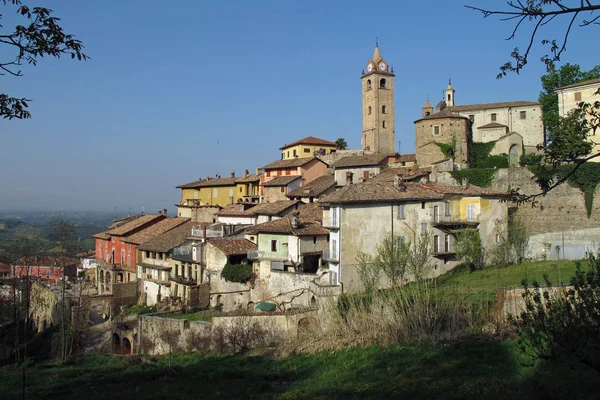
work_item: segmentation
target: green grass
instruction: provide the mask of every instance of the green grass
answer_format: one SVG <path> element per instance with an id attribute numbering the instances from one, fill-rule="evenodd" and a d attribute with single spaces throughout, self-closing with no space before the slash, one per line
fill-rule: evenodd
<path id="1" fill-rule="evenodd" d="M 195 311 L 197 312 L 187 313 L 176 313 L 165 315 L 166 317 L 170 318 L 179 319 L 183 319 L 187 320 L 191 322 L 198 321 L 203 321 L 210 322 L 211 320 L 211 316 L 206 312 L 208 311 Z"/>
<path id="2" fill-rule="evenodd" d="M 63 366 L 41 365 L 27 371 L 27 399 L 116 399 L 217 398 L 302 399 L 395 398 L 434 398 L 439 399 L 520 398 L 537 399 L 562 397 L 573 398 L 589 397 L 600 389 L 600 379 L 585 369 L 541 366 L 526 366 L 520 363 L 516 342 L 474 342 L 434 347 L 409 344 L 399 346 L 379 347 L 294 356 L 279 361 L 258 356 L 204 357 L 197 354 L 177 354 L 173 356 L 172 367 L 167 366 L 168 356 L 156 357 L 145 363 L 132 365 L 131 358 L 108 356 L 90 356 Z M 20 398 L 21 371 L 3 367 L 0 399 Z"/>
<path id="3" fill-rule="evenodd" d="M 123 311 L 124 315 L 136 315 L 152 313 L 156 312 L 156 306 L 135 305 L 128 308 Z"/>
<path id="4" fill-rule="evenodd" d="M 505 288 L 520 288 L 524 279 L 530 283 L 537 280 L 540 284 L 544 284 L 543 274 L 547 274 L 552 284 L 568 284 L 576 269 L 576 262 L 567 260 L 553 260 L 551 261 L 542 261 L 528 262 L 503 268 L 499 267 L 491 267 L 471 272 L 465 269 L 455 270 L 441 276 L 436 279 L 437 288 L 443 293 L 461 295 L 475 300 L 480 299 L 494 301 L 497 290 Z M 588 267 L 585 260 L 581 263 L 583 268 Z"/>

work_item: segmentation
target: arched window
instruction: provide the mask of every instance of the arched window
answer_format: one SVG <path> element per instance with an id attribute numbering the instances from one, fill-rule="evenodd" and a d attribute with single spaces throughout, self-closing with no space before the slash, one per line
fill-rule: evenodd
<path id="1" fill-rule="evenodd" d="M 380 82 L 380 88 L 386 88 L 386 79 L 381 79 Z"/>
<path id="2" fill-rule="evenodd" d="M 382 107 L 382 114 L 386 114 L 386 107 L 384 104 Z"/>
<path id="3" fill-rule="evenodd" d="M 371 115 L 372 111 L 372 107 L 370 105 L 368 108 L 368 115 Z"/>
<path id="4" fill-rule="evenodd" d="M 451 94 L 448 94 L 447 97 L 448 102 L 452 101 L 451 100 Z"/>
<path id="5" fill-rule="evenodd" d="M 382 127 L 385 128 L 386 126 L 386 122 L 384 121 L 386 120 L 382 121 Z"/>
<path id="6" fill-rule="evenodd" d="M 367 81 L 368 90 L 369 89 L 373 88 L 372 87 L 372 83 L 370 79 Z"/>

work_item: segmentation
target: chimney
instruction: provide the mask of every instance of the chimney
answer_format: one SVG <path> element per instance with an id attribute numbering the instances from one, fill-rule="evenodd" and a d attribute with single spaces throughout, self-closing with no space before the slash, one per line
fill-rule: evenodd
<path id="1" fill-rule="evenodd" d="M 235 171 L 232 171 L 231 174 L 231 178 L 234 178 L 235 176 Z"/>
<path id="2" fill-rule="evenodd" d="M 167 209 L 163 209 L 163 215 L 166 216 L 167 216 Z"/>
<path id="3" fill-rule="evenodd" d="M 295 229 L 297 229 L 299 225 L 299 219 L 297 215 L 295 215 L 291 217 L 291 227 Z"/>
<path id="4" fill-rule="evenodd" d="M 351 172 L 346 172 L 346 185 L 350 185 L 353 184 L 353 173 Z"/>
<path id="5" fill-rule="evenodd" d="M 244 172 L 244 177 L 247 177 L 249 174 L 249 172 L 247 168 Z"/>
<path id="6" fill-rule="evenodd" d="M 260 167 L 256 167 L 256 174 L 259 175 L 260 173 Z"/>
<path id="7" fill-rule="evenodd" d="M 466 177 L 462 179 L 462 186 L 463 188 L 467 188 L 469 187 L 469 183 L 468 178 L 466 178 Z"/>

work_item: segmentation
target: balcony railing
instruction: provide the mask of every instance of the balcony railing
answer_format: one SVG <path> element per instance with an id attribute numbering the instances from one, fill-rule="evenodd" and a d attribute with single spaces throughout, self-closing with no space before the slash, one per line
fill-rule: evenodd
<path id="1" fill-rule="evenodd" d="M 324 251 L 323 254 L 323 260 L 328 261 L 339 261 L 339 257 L 337 253 L 335 253 L 328 251 Z"/>
<path id="2" fill-rule="evenodd" d="M 173 275 L 169 277 L 169 280 L 180 284 L 191 285 L 196 285 L 197 283 L 197 281 L 193 279 L 187 277 L 177 276 L 173 276 Z"/>
<path id="3" fill-rule="evenodd" d="M 452 215 L 448 216 L 444 215 L 440 215 L 436 217 L 434 216 L 432 217 L 432 221 L 434 224 L 447 225 L 477 225 L 480 221 L 480 214 L 478 214 L 471 217 L 461 218 L 456 215 Z"/>
<path id="4" fill-rule="evenodd" d="M 256 251 L 248 251 L 247 258 L 251 260 L 261 260 L 259 259 L 273 260 L 288 261 L 289 257 L 288 253 L 284 252 L 278 252 Z"/>
<path id="5" fill-rule="evenodd" d="M 323 219 L 322 226 L 328 229 L 338 229 L 340 228 L 339 219 L 335 218 L 336 219 L 333 219 L 329 216 L 324 216 Z"/>

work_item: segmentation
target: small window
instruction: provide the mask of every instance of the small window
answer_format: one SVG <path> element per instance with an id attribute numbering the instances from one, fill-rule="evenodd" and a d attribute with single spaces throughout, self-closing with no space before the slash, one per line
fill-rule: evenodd
<path id="1" fill-rule="evenodd" d="M 305 148 L 303 149 L 304 153 L 310 153 L 310 148 Z"/>
<path id="2" fill-rule="evenodd" d="M 277 252 L 278 250 L 278 241 L 276 240 L 271 240 L 271 252 Z"/>
<path id="3" fill-rule="evenodd" d="M 434 247 L 433 251 L 434 253 L 438 253 L 440 249 L 439 248 L 439 235 L 434 235 L 433 242 Z"/>
<path id="4" fill-rule="evenodd" d="M 266 177 L 270 177 L 270 171 L 267 171 L 266 173 Z"/>
<path id="5" fill-rule="evenodd" d="M 421 234 L 427 234 L 427 223 L 421 223 Z"/>
<path id="6" fill-rule="evenodd" d="M 280 192 L 283 193 L 285 192 L 285 186 L 281 186 L 280 188 Z"/>
<path id="7" fill-rule="evenodd" d="M 316 244 L 317 242 L 317 237 L 315 236 L 313 236 L 313 244 Z"/>
<path id="8" fill-rule="evenodd" d="M 297 150 L 293 150 L 293 156 L 296 157 L 297 157 Z"/>
<path id="9" fill-rule="evenodd" d="M 398 205 L 397 210 L 397 218 L 400 219 L 405 219 L 404 206 L 404 204 L 400 204 L 402 205 Z"/>
<path id="10" fill-rule="evenodd" d="M 441 127 L 439 125 L 435 125 L 434 127 L 433 125 L 433 135 L 438 136 L 441 134 Z"/>
<path id="11" fill-rule="evenodd" d="M 471 122 L 474 122 L 475 118 L 475 115 L 469 115 L 468 117 Z"/>
<path id="12" fill-rule="evenodd" d="M 380 88 L 385 89 L 386 87 L 386 79 L 381 79 L 380 82 Z"/>
<path id="13" fill-rule="evenodd" d="M 386 120 L 382 121 L 382 128 L 386 128 L 386 121 L 384 121 Z"/>
<path id="14" fill-rule="evenodd" d="M 447 97 L 447 101 L 450 102 L 451 100 L 451 94 L 448 94 Z"/>
<path id="15" fill-rule="evenodd" d="M 372 107 L 370 105 L 368 108 L 368 115 L 371 115 L 372 111 Z"/>
<path id="16" fill-rule="evenodd" d="M 281 157 L 281 159 L 284 159 L 285 157 L 285 152 L 282 152 Z"/>
<path id="17" fill-rule="evenodd" d="M 372 83 L 370 79 L 367 81 L 367 85 L 368 89 L 371 89 L 372 87 Z"/>
<path id="18" fill-rule="evenodd" d="M 526 119 L 526 111 L 520 111 L 520 119 L 522 120 Z"/>
<path id="19" fill-rule="evenodd" d="M 386 107 L 384 104 L 382 107 L 382 114 L 386 114 L 386 110 L 387 112 Z"/>
<path id="20" fill-rule="evenodd" d="M 279 170 L 277 172 L 277 176 L 281 176 L 282 172 L 283 171 Z"/>
<path id="21" fill-rule="evenodd" d="M 494 122 L 497 120 L 497 115 L 496 113 L 492 113 L 491 116 L 491 121 Z"/>
<path id="22" fill-rule="evenodd" d="M 239 192 L 242 192 L 243 190 L 243 189 L 240 185 Z"/>
<path id="23" fill-rule="evenodd" d="M 365 181 L 369 179 L 369 171 L 363 171 L 363 180 Z"/>
<path id="24" fill-rule="evenodd" d="M 445 216 L 450 216 L 450 203 L 451 202 L 447 201 L 445 203 Z"/>
<path id="25" fill-rule="evenodd" d="M 291 175 L 291 170 L 287 169 L 289 170 L 286 170 L 286 175 Z"/>
<path id="26" fill-rule="evenodd" d="M 575 92 L 574 95 L 574 100 L 579 102 L 580 100 L 581 102 L 581 92 Z"/>
<path id="27" fill-rule="evenodd" d="M 287 156 L 289 159 L 290 155 L 290 153 L 288 150 L 287 152 Z"/>
<path id="28" fill-rule="evenodd" d="M 421 208 L 423 209 L 427 208 L 424 206 L 426 206 L 426 202 L 421 202 Z"/>
<path id="29" fill-rule="evenodd" d="M 213 196 L 214 198 L 218 197 L 218 189 L 214 188 L 216 189 L 213 189 Z"/>

